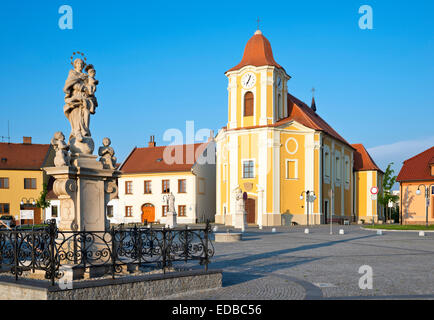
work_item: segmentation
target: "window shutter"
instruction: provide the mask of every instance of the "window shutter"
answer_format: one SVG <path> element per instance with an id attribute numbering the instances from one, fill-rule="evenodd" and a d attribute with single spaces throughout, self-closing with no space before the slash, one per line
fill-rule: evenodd
<path id="1" fill-rule="evenodd" d="M 249 91 L 244 96 L 244 116 L 253 116 L 253 106 L 254 100 L 253 93 Z"/>

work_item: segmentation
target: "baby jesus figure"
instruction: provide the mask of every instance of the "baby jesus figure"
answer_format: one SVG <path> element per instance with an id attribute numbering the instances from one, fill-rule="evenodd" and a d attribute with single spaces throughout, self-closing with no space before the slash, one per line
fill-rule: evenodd
<path id="1" fill-rule="evenodd" d="M 96 87 L 99 83 L 99 81 L 95 79 L 96 72 L 92 64 L 88 64 L 85 69 L 88 74 L 87 80 L 86 83 L 86 91 L 90 99 L 90 107 L 89 111 L 92 115 L 93 114 L 95 113 L 95 109 L 98 105 L 96 97 L 95 98 Z"/>

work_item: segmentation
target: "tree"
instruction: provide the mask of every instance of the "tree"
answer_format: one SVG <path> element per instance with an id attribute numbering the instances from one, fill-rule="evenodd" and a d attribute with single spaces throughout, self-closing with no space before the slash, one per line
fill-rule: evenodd
<path id="1" fill-rule="evenodd" d="M 393 164 L 393 162 L 388 165 L 383 177 L 382 188 L 378 196 L 378 202 L 385 207 L 386 211 L 386 221 L 389 220 L 389 208 L 388 204 L 391 202 L 395 202 L 400 198 L 396 195 L 392 195 L 391 190 L 396 181 L 397 176 L 393 174 L 395 172 L 391 167 Z"/>
<path id="2" fill-rule="evenodd" d="M 43 185 L 43 189 L 40 194 L 40 197 L 37 199 L 36 204 L 37 207 L 43 209 L 45 209 L 50 206 L 50 201 L 46 199 L 47 193 L 48 195 L 47 185 L 45 182 Z"/>

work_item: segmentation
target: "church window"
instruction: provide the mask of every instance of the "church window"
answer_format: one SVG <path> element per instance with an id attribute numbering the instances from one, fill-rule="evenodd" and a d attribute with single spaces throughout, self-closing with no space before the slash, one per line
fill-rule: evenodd
<path id="1" fill-rule="evenodd" d="M 327 147 L 326 149 L 325 147 L 324 156 L 324 174 L 326 177 L 330 177 L 330 152 Z"/>
<path id="2" fill-rule="evenodd" d="M 286 179 L 298 179 L 298 161 L 296 160 L 291 160 L 287 159 L 286 162 Z"/>
<path id="3" fill-rule="evenodd" d="M 254 161 L 252 160 L 245 160 L 247 161 L 243 161 L 243 178 L 254 178 Z"/>
<path id="4" fill-rule="evenodd" d="M 341 163 L 340 156 L 337 156 L 336 159 L 336 180 L 340 181 L 341 179 Z"/>
<path id="5" fill-rule="evenodd" d="M 253 116 L 254 99 L 253 94 L 253 93 L 249 91 L 244 95 L 244 116 Z"/>
<path id="6" fill-rule="evenodd" d="M 277 103 L 278 107 L 278 119 L 284 118 L 283 117 L 283 113 L 281 94 L 278 94 L 278 99 Z"/>

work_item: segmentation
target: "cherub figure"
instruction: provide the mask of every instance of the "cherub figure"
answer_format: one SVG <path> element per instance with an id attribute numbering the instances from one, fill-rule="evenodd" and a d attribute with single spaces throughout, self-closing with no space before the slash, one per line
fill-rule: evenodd
<path id="1" fill-rule="evenodd" d="M 103 168 L 106 169 L 115 169 L 116 165 L 117 158 L 113 156 L 115 155 L 114 149 L 110 146 L 111 142 L 111 140 L 107 137 L 103 139 L 103 146 L 99 147 L 98 154 L 100 157 L 99 161 L 103 164 Z"/>
<path id="2" fill-rule="evenodd" d="M 96 97 L 95 98 L 96 87 L 99 83 L 99 81 L 95 79 L 96 72 L 92 64 L 90 64 L 86 66 L 85 70 L 88 74 L 88 76 L 86 82 L 86 91 L 90 99 L 90 104 L 89 111 L 91 114 L 95 114 L 95 109 L 98 105 Z"/>
<path id="3" fill-rule="evenodd" d="M 70 164 L 70 156 L 68 150 L 69 150 L 69 146 L 65 143 L 65 138 L 62 132 L 58 131 L 60 132 L 56 132 L 51 140 L 51 145 L 52 145 L 55 152 L 54 165 L 57 167 L 65 166 L 69 166 Z"/>

